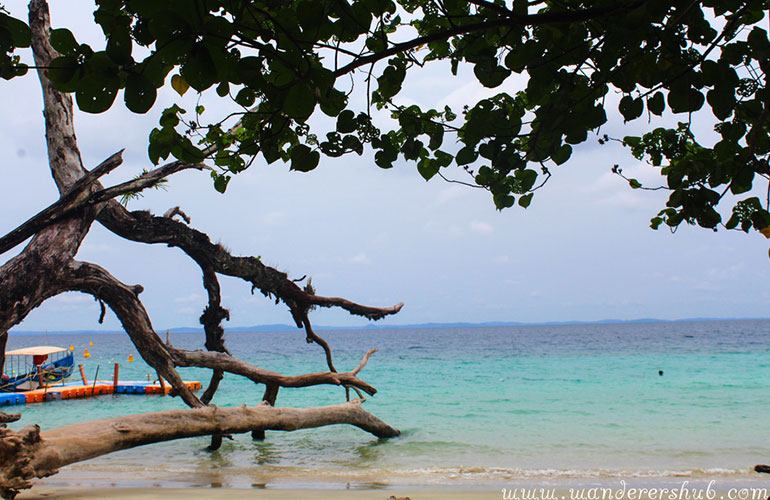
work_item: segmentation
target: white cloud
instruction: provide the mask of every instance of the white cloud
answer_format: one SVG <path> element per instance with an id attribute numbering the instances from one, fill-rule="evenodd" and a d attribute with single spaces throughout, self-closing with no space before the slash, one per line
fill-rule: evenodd
<path id="1" fill-rule="evenodd" d="M 370 261 L 368 257 L 365 252 L 361 252 L 356 255 L 350 259 L 350 262 L 356 264 L 360 264 L 369 263 Z"/>
<path id="2" fill-rule="evenodd" d="M 471 222 L 470 227 L 471 231 L 480 234 L 492 234 L 494 231 L 494 227 L 490 224 L 486 222 L 476 220 L 476 221 Z"/>
<path id="3" fill-rule="evenodd" d="M 173 302 L 178 303 L 193 303 L 200 302 L 204 301 L 204 297 L 201 295 L 196 293 L 192 293 L 186 296 L 173 298 Z"/>

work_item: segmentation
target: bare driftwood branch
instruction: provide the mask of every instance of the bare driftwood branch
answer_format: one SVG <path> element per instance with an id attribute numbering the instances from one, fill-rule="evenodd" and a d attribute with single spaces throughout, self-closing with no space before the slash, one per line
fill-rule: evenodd
<path id="1" fill-rule="evenodd" d="M 252 284 L 254 288 L 260 290 L 264 295 L 286 303 L 292 311 L 305 309 L 310 306 L 331 307 L 339 307 L 353 314 L 374 320 L 398 313 L 403 306 L 402 302 L 387 308 L 366 306 L 338 297 L 325 297 L 308 293 L 288 278 L 287 274 L 265 265 L 257 257 L 238 257 L 232 255 L 220 245 L 212 243 L 207 235 L 178 221 L 141 211 L 130 212 L 118 203 L 113 201 L 105 204 L 98 217 L 98 221 L 109 230 L 122 237 L 134 241 L 153 244 L 160 243 L 178 247 L 197 262 L 201 259 L 210 260 L 215 270 L 219 274 L 240 278 Z"/>
<path id="2" fill-rule="evenodd" d="M 381 438 L 396 437 L 399 432 L 364 410 L 358 400 L 339 405 L 303 409 L 289 408 L 276 408 L 269 405 L 229 408 L 208 407 L 167 411 L 106 419 L 71 425 L 42 432 L 38 426 L 29 426 L 17 432 L 0 428 L 0 491 L 5 498 L 12 498 L 21 490 L 31 487 L 30 479 L 55 474 L 61 467 L 116 451 L 143 445 L 182 438 L 215 434 L 244 433 L 256 429 L 289 431 L 338 424 L 350 424 Z"/>
<path id="3" fill-rule="evenodd" d="M 180 171 L 188 169 L 201 169 L 200 165 L 181 162 L 174 162 L 155 169 L 135 179 L 104 189 L 91 189 L 91 184 L 101 176 L 113 170 L 122 163 L 122 150 L 110 157 L 74 184 L 71 189 L 58 200 L 0 239 L 0 254 L 4 253 L 25 240 L 43 228 L 69 215 L 75 210 L 82 207 L 95 205 L 124 194 L 137 192 L 155 185 L 162 179 Z"/>
<path id="4" fill-rule="evenodd" d="M 46 227 L 70 214 L 76 209 L 82 207 L 93 193 L 91 191 L 91 184 L 101 176 L 111 171 L 122 163 L 122 151 L 116 153 L 103 162 L 78 181 L 58 200 L 4 236 L 0 240 L 0 254 L 4 253 Z"/>
<path id="5" fill-rule="evenodd" d="M 216 369 L 220 369 L 225 372 L 241 375 L 257 383 L 282 387 L 305 387 L 319 385 L 353 386 L 358 388 L 370 395 L 374 395 L 377 391 L 374 387 L 359 379 L 351 372 L 344 373 L 322 372 L 293 376 L 284 375 L 257 367 L 238 359 L 223 353 L 200 351 L 187 351 L 170 347 L 169 351 L 177 367 L 188 367 L 192 366 Z"/>
<path id="6" fill-rule="evenodd" d="M 191 218 L 184 212 L 183 212 L 179 206 L 175 206 L 167 211 L 163 216 L 167 218 L 172 218 L 178 214 L 187 224 L 191 224 Z"/>
<path id="7" fill-rule="evenodd" d="M 172 385 L 173 393 L 181 396 L 185 403 L 192 407 L 198 407 L 204 405 L 185 385 L 175 369 L 169 351 L 170 347 L 165 345 L 153 329 L 149 316 L 138 297 L 142 290 L 141 286 L 130 287 L 122 283 L 101 267 L 90 263 L 73 261 L 62 271 L 58 287 L 61 291 L 74 290 L 90 294 L 102 300 L 114 311 L 142 358 Z"/>
<path id="8" fill-rule="evenodd" d="M 354 386 L 372 396 L 377 392 L 375 388 L 356 377 L 373 351 L 367 352 L 355 372 L 340 373 L 323 372 L 292 376 L 284 375 L 257 367 L 233 357 L 226 352 L 188 351 L 164 344 L 154 331 L 150 319 L 138 297 L 141 287 L 130 287 L 120 282 L 101 267 L 86 262 L 73 262 L 62 272 L 59 290 L 75 290 L 98 296 L 115 312 L 129 336 L 144 360 L 165 378 L 188 405 L 195 407 L 203 405 L 186 387 L 174 367 L 202 367 L 243 376 L 257 383 L 281 387 L 306 387 L 316 385 Z"/>
<path id="9" fill-rule="evenodd" d="M 349 373 L 355 376 L 365 367 L 369 359 L 373 354 L 377 352 L 377 348 L 373 348 L 368 351 L 363 357 L 361 361 L 357 367 Z"/>

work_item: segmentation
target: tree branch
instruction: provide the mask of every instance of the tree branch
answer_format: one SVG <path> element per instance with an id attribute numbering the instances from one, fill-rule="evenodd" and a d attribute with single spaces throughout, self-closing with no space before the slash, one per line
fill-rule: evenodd
<path id="1" fill-rule="evenodd" d="M 298 388 L 319 385 L 353 386 L 358 388 L 370 395 L 376 394 L 377 390 L 370 385 L 356 377 L 358 372 L 337 373 L 333 372 L 322 372 L 291 376 L 284 375 L 257 367 L 224 353 L 201 351 L 188 351 L 172 347 L 168 349 L 176 366 L 183 367 L 198 367 L 216 369 L 246 377 L 254 382 L 271 386 Z"/>

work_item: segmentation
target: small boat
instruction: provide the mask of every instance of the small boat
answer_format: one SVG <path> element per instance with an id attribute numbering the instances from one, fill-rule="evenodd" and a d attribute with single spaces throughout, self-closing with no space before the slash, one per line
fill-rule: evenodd
<path id="1" fill-rule="evenodd" d="M 0 392 L 14 392 L 34 390 L 52 383 L 62 381 L 72 374 L 74 367 L 74 354 L 65 348 L 48 346 L 38 346 L 13 350 L 5 352 L 5 363 L 4 372 L 0 377 Z"/>

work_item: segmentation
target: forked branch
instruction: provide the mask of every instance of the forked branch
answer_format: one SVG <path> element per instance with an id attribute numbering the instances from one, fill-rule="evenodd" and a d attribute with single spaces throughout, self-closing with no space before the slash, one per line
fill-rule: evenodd
<path id="1" fill-rule="evenodd" d="M 107 188 L 101 189 L 101 185 L 94 183 L 102 176 L 117 168 L 122 162 L 122 150 L 110 157 L 77 181 L 72 187 L 55 202 L 4 236 L 0 238 L 0 254 L 4 253 L 46 227 L 72 214 L 75 210 L 96 205 L 121 195 L 129 193 L 135 193 L 154 186 L 164 178 L 186 169 L 202 169 L 203 165 L 180 162 L 174 162 L 150 171 L 135 179 Z"/>

